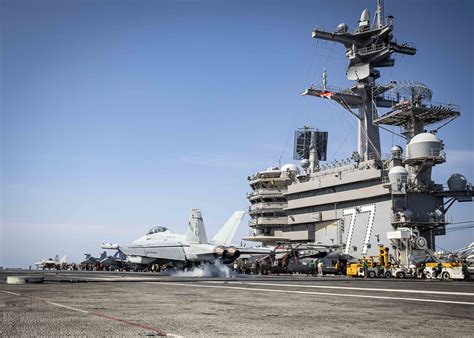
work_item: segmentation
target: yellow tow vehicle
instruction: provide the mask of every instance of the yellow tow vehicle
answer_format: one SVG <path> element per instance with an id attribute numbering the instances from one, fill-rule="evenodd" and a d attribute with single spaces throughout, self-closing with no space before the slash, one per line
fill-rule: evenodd
<path id="1" fill-rule="evenodd" d="M 424 274 L 427 279 L 442 279 L 446 280 L 451 279 L 464 279 L 464 275 L 462 269 L 462 264 L 459 262 L 429 262 L 425 264 Z"/>
<path id="2" fill-rule="evenodd" d="M 346 274 L 352 277 L 364 277 L 364 270 L 363 265 L 365 260 L 367 267 L 367 277 L 371 278 L 380 277 L 391 278 L 392 276 L 391 265 L 389 261 L 389 249 L 385 247 L 379 247 L 379 257 L 369 256 L 368 260 L 367 258 L 359 259 L 358 262 L 349 263 L 347 267 Z"/>
<path id="3" fill-rule="evenodd" d="M 358 262 L 353 262 L 348 264 L 346 272 L 347 276 L 356 277 L 364 277 L 364 273 L 363 264 L 364 259 L 359 259 Z M 372 256 L 367 260 L 367 265 L 368 269 L 373 269 L 374 263 L 373 256 Z"/>

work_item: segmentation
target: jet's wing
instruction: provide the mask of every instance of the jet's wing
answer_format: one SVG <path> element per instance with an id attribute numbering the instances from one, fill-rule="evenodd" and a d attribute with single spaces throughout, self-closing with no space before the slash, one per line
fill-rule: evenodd
<path id="1" fill-rule="evenodd" d="M 237 211 L 233 213 L 233 214 L 216 234 L 212 239 L 211 242 L 218 244 L 226 245 L 230 245 L 236 232 L 238 226 L 244 217 L 245 211 Z"/>
<path id="2" fill-rule="evenodd" d="M 186 257 L 183 246 L 180 244 L 173 244 L 169 245 L 164 245 L 136 246 L 124 246 L 120 247 L 120 251 L 127 256 L 137 256 L 157 259 L 179 261 L 186 261 Z"/>

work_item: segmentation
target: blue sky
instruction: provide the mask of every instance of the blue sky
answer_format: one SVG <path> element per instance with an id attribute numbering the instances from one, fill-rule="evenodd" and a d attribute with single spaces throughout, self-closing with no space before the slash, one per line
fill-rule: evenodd
<path id="1" fill-rule="evenodd" d="M 1 193 L 0 266 L 28 266 L 40 258 L 66 254 L 72 260 L 79 261 L 85 252 L 97 254 L 102 241 L 128 243 L 154 225 L 167 225 L 178 231 L 184 231 L 190 207 L 201 208 L 209 233 L 213 234 L 234 210 L 247 208 L 247 176 L 268 166 L 291 161 L 292 131 L 305 123 L 329 131 L 329 159 L 348 157 L 357 146 L 353 117 L 329 102 L 299 95 L 311 82 L 319 83 L 322 69 L 327 67 L 330 85 L 347 86 L 351 83 L 345 79 L 346 60 L 341 46 L 313 40 L 310 33 L 317 26 L 332 30 L 342 21 L 354 28 L 363 8 L 374 9 L 375 1 L 70 1 L 11 1 L 0 0 L 1 39 Z M 427 84 L 434 92 L 433 101 L 459 103 L 462 109 L 462 117 L 440 130 L 439 136 L 445 141 L 448 163 L 435 168 L 435 178 L 444 183 L 452 172 L 461 172 L 474 181 L 473 99 L 473 82 L 473 4 L 469 1 L 416 1 L 400 3 L 386 0 L 386 13 L 395 16 L 395 35 L 399 42 L 409 41 L 418 47 L 417 56 L 398 57 L 395 69 L 382 69 L 381 82 L 403 79 L 417 80 Z M 473 241 L 473 229 L 454 233 L 438 240 L 441 247 L 452 249 Z M 474 219 L 472 203 L 455 205 L 449 215 L 455 221 Z M 403 142 L 382 131 L 383 152 L 388 152 L 393 143 Z M 243 222 L 238 233 L 240 237 L 248 234 L 249 228 Z"/>

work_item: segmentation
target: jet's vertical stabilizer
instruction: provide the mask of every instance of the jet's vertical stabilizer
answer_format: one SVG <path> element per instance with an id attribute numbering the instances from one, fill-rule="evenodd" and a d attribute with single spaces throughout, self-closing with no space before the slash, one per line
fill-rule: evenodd
<path id="1" fill-rule="evenodd" d="M 212 242 L 217 244 L 230 245 L 236 232 L 238 226 L 243 218 L 245 211 L 236 211 L 227 221 L 224 225 L 216 234 L 212 239 Z"/>
<path id="2" fill-rule="evenodd" d="M 188 241 L 201 244 L 207 244 L 208 242 L 207 236 L 202 217 L 200 209 L 191 209 L 191 212 L 188 225 L 188 229 L 185 236 L 185 240 Z"/>

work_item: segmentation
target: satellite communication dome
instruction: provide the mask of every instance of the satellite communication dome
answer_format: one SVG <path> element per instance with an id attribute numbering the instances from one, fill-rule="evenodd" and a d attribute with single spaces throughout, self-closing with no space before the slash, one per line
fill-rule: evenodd
<path id="1" fill-rule="evenodd" d="M 400 185 L 405 183 L 406 185 L 408 176 L 408 172 L 404 167 L 400 166 L 396 166 L 391 169 L 390 170 L 388 174 L 389 180 L 393 190 L 395 191 L 399 191 L 401 187 Z"/>
<path id="2" fill-rule="evenodd" d="M 403 150 L 401 146 L 397 145 L 396 145 L 391 148 L 391 152 L 392 156 L 400 156 L 403 152 Z"/>
<path id="3" fill-rule="evenodd" d="M 413 137 L 409 143 L 407 147 L 407 158 L 413 159 L 418 158 L 425 158 L 436 157 L 440 156 L 442 148 L 442 143 L 436 135 L 429 133 L 420 133 Z"/>
<path id="4" fill-rule="evenodd" d="M 281 167 L 281 171 L 285 172 L 286 171 L 295 172 L 299 172 L 299 171 L 298 167 L 294 164 L 286 164 Z"/>
<path id="5" fill-rule="evenodd" d="M 434 134 L 430 133 L 421 133 L 414 136 L 409 143 L 410 144 L 412 144 L 424 142 L 436 142 L 440 143 L 441 142 L 438 137 Z"/>
<path id="6" fill-rule="evenodd" d="M 310 165 L 310 163 L 308 159 L 302 159 L 300 163 L 302 168 L 305 169 L 309 167 Z"/>
<path id="7" fill-rule="evenodd" d="M 348 25 L 344 23 L 340 23 L 337 27 L 336 31 L 339 33 L 346 33 L 348 30 Z"/>
<path id="8" fill-rule="evenodd" d="M 451 175 L 447 182 L 450 190 L 465 190 L 467 185 L 467 180 L 465 176 L 461 174 L 454 174 L 452 175 Z"/>

